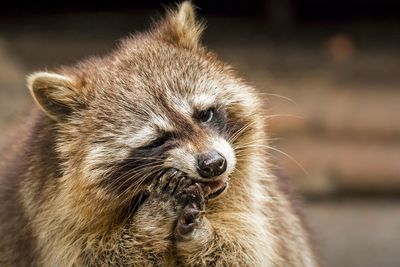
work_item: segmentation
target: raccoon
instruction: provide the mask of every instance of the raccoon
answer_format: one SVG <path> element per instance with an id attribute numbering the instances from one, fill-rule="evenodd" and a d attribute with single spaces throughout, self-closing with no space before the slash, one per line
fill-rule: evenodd
<path id="1" fill-rule="evenodd" d="M 222 62 L 202 45 L 200 39 L 204 24 L 197 22 L 192 4 L 184 1 L 175 9 L 171 9 L 150 31 L 133 35 L 123 40 L 115 51 L 103 57 L 90 58 L 69 67 L 62 67 L 53 72 L 37 72 L 28 77 L 28 87 L 39 108 L 32 115 L 13 152 L 3 152 L 14 157 L 3 164 L 0 189 L 0 266 L 317 266 L 307 233 L 286 194 L 280 187 L 280 181 L 272 173 L 266 149 L 267 141 L 263 107 L 256 90 L 240 79 L 230 66 Z"/>

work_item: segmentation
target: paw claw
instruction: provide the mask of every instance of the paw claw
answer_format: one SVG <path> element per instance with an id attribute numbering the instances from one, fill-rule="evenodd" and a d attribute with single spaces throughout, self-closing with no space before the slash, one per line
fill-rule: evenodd
<path id="1" fill-rule="evenodd" d="M 178 234 L 181 238 L 185 238 L 186 237 L 191 233 L 192 233 L 194 229 L 197 224 L 198 223 L 191 223 L 189 224 L 184 224 L 180 225 L 177 229 Z"/>
<path id="2" fill-rule="evenodd" d="M 211 193 L 211 189 L 210 186 L 206 185 L 208 186 L 205 186 L 203 190 L 204 192 L 204 196 L 207 197 L 209 197 L 207 196 Z"/>
<path id="3" fill-rule="evenodd" d="M 176 176 L 173 176 L 170 180 L 167 188 L 166 189 L 167 192 L 172 195 L 176 190 L 178 183 L 180 177 L 178 175 L 174 175 Z"/>
<path id="4" fill-rule="evenodd" d="M 183 211 L 183 216 L 186 222 L 188 223 L 192 222 L 196 219 L 197 219 L 200 213 L 200 211 L 194 208 L 185 208 L 184 213 Z"/>

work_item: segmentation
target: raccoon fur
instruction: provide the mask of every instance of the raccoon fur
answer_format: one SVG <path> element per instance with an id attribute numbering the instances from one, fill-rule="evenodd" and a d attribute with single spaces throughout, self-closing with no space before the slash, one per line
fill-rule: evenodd
<path id="1" fill-rule="evenodd" d="M 21 135 L 13 141 L 14 146 L 6 153 L 9 160 L 3 160 L 0 184 L 0 266 L 273 266 L 317 266 L 306 232 L 287 195 L 280 189 L 279 180 L 272 173 L 269 163 L 263 106 L 256 91 L 240 78 L 230 66 L 222 62 L 199 42 L 203 27 L 196 19 L 192 3 L 182 2 L 177 9 L 173 9 L 149 31 L 133 35 L 123 40 L 115 51 L 106 56 L 87 59 L 72 66 L 59 68 L 53 72 L 37 72 L 28 77 L 28 87 L 39 109 L 35 110 Z"/>

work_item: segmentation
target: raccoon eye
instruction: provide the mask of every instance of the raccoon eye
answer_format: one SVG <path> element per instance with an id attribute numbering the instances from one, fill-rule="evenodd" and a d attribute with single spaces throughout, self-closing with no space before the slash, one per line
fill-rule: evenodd
<path id="1" fill-rule="evenodd" d="M 208 109 L 199 113 L 198 118 L 200 122 L 204 123 L 211 122 L 213 120 L 214 114 L 214 110 L 215 109 L 211 108 L 209 109 Z"/>
<path id="2" fill-rule="evenodd" d="M 164 136 L 161 136 L 156 139 L 146 146 L 146 148 L 154 148 L 159 147 L 163 145 L 168 141 L 169 137 L 166 135 L 162 135 Z"/>
<path id="3" fill-rule="evenodd" d="M 147 145 L 142 148 L 147 149 L 151 149 L 163 146 L 164 145 L 169 141 L 171 141 L 177 138 L 177 134 L 173 132 L 163 132 L 159 137 L 155 139 Z"/>

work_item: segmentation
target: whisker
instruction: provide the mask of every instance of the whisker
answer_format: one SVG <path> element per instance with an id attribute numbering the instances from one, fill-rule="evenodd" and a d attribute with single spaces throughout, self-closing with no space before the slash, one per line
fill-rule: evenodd
<path id="1" fill-rule="evenodd" d="M 266 120 L 275 118 L 280 117 L 278 118 L 282 117 L 286 117 L 293 118 L 297 119 L 304 120 L 304 117 L 296 115 L 290 114 L 274 114 L 270 115 L 264 116 L 264 120 L 265 118 Z"/>
<path id="2" fill-rule="evenodd" d="M 155 173 L 163 171 L 160 169 L 154 169 L 156 170 L 151 170 L 144 174 L 143 177 L 140 178 L 135 181 L 137 183 L 133 184 L 136 186 L 129 187 L 128 187 L 120 194 L 123 195 L 124 195 L 133 188 L 135 187 L 137 189 L 131 193 L 133 194 L 131 195 L 135 195 L 139 193 L 138 190 L 142 184 L 146 181 L 147 178 L 154 175 Z M 128 182 L 131 179 L 127 179 Z"/>
<path id="3" fill-rule="evenodd" d="M 146 179 L 147 178 L 152 175 L 156 172 L 162 171 L 162 168 L 148 169 L 147 168 L 142 170 L 141 171 L 136 173 L 132 176 L 127 176 L 129 177 L 123 176 L 126 178 L 121 185 L 119 185 L 116 191 L 119 192 L 120 189 L 124 187 L 127 183 L 129 183 L 133 182 L 133 184 L 129 187 L 128 187 L 123 191 L 121 195 L 122 195 L 127 192 L 126 191 L 130 190 L 135 187 L 137 188 L 141 187 L 140 186 Z M 121 178 L 118 178 L 118 180 L 121 180 Z M 136 191 L 135 194 L 137 193 Z"/>
<path id="4" fill-rule="evenodd" d="M 241 128 L 234 133 L 228 140 L 229 143 L 234 143 L 240 135 L 252 125 L 255 124 L 255 121 L 253 121 L 251 122 L 246 124 Z"/>
<path id="5" fill-rule="evenodd" d="M 287 101 L 297 106 L 298 106 L 297 102 L 292 99 L 288 97 L 277 94 L 272 93 L 260 92 L 259 93 L 259 94 L 264 95 L 271 96 L 286 100 Z"/>
<path id="6" fill-rule="evenodd" d="M 239 147 L 240 148 L 235 150 L 235 151 L 237 155 L 241 155 L 240 154 L 241 151 L 242 153 L 245 148 L 254 148 L 252 147 L 260 148 L 264 148 L 272 150 L 281 154 L 282 155 L 283 155 L 293 162 L 298 167 L 299 167 L 306 176 L 309 176 L 309 174 L 307 170 L 294 158 L 287 153 L 271 146 L 266 145 L 262 144 L 251 144 L 247 145 L 243 145 Z"/>
<path id="7" fill-rule="evenodd" d="M 124 184 L 128 179 L 132 179 L 132 177 L 136 178 L 140 176 L 145 173 L 145 172 L 149 169 L 144 167 L 139 170 L 140 171 L 136 170 L 131 170 L 121 175 L 114 179 L 113 183 L 110 185 L 112 186 L 124 179 L 125 179 Z M 119 187 L 124 185 L 123 184 L 119 186 Z"/>
<path id="8" fill-rule="evenodd" d="M 145 164 L 143 164 L 134 168 L 131 169 L 127 172 L 134 172 L 138 170 L 142 169 L 146 167 L 150 167 L 154 165 L 156 166 L 159 165 L 160 162 L 154 161 L 156 162 L 152 162 Z M 116 172 L 120 171 L 124 168 L 128 166 L 132 163 L 128 163 L 114 170 L 108 174 L 107 175 L 108 177 L 112 177 Z M 114 165 L 115 166 L 119 164 Z"/>

